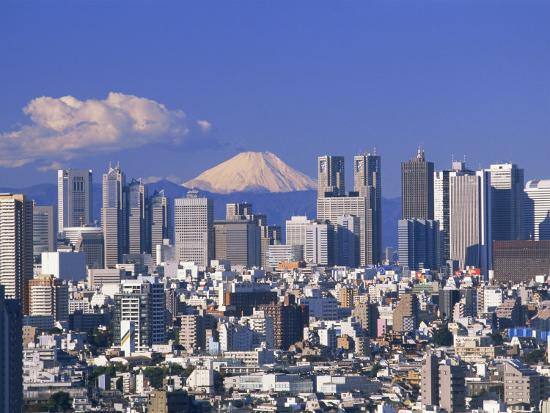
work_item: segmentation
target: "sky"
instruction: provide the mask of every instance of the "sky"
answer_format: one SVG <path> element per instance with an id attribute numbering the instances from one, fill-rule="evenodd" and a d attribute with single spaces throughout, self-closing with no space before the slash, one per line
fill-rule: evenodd
<path id="1" fill-rule="evenodd" d="M 272 151 L 293 167 L 314 177 L 318 154 L 346 155 L 350 175 L 352 155 L 376 148 L 383 161 L 383 196 L 394 197 L 400 193 L 399 162 L 412 157 L 420 144 L 439 169 L 449 166 L 452 158 L 463 159 L 473 168 L 510 160 L 525 168 L 526 178 L 550 178 L 550 2 L 525 0 L 350 1 L 214 1 L 66 0 L 47 1 L 7 0 L 0 3 L 0 186 L 21 187 L 38 183 L 55 182 L 55 168 L 92 168 L 97 182 L 110 161 L 119 162 L 129 177 L 167 177 L 183 181 L 242 151 Z"/>

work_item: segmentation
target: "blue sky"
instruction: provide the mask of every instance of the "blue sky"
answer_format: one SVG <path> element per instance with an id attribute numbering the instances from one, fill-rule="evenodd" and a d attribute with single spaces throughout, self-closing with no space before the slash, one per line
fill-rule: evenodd
<path id="1" fill-rule="evenodd" d="M 16 186 L 55 181 L 53 169 L 59 165 L 94 169 L 97 181 L 109 160 L 119 160 L 129 176 L 175 176 L 186 179 L 243 150 L 272 151 L 294 167 L 314 176 L 317 155 L 327 153 L 349 156 L 376 146 L 383 158 L 384 196 L 399 194 L 399 161 L 411 157 L 420 143 L 438 168 L 447 167 L 452 157 L 466 157 L 471 167 L 512 160 L 525 168 L 527 177 L 550 178 L 550 3 L 543 1 L 458 1 L 240 1 L 15 1 L 7 0 L 0 5 L 0 161 L 8 159 L 0 169 L 0 186 Z M 45 129 L 61 96 L 73 96 L 75 102 L 103 111 L 112 109 L 109 91 L 139 97 L 154 110 L 165 105 L 160 122 L 168 122 L 168 127 L 135 132 L 125 113 L 116 118 L 116 142 L 94 138 L 94 129 L 86 129 L 88 110 L 69 114 L 79 129 L 70 135 L 77 146 L 56 150 L 55 136 L 58 131 Z M 206 120 L 211 127 L 204 131 L 197 122 Z M 25 147 L 13 140 L 24 139 Z M 52 99 L 35 100 L 43 95 Z"/>

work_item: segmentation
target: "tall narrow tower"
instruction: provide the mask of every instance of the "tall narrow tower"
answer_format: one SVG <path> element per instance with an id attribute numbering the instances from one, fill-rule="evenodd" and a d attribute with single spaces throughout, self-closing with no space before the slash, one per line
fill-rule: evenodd
<path id="1" fill-rule="evenodd" d="M 319 198 L 327 196 L 345 196 L 345 181 L 344 158 L 343 156 L 333 156 L 326 155 L 318 157 L 318 196 Z"/>
<path id="2" fill-rule="evenodd" d="M 524 170 L 511 163 L 495 164 L 490 166 L 491 189 L 492 205 L 492 232 L 494 240 L 513 240 L 520 239 L 522 234 L 522 207 L 524 184 Z"/>
<path id="3" fill-rule="evenodd" d="M 92 170 L 68 169 L 65 170 L 58 170 L 58 232 L 61 233 L 65 227 L 73 227 L 84 226 L 92 223 L 93 218 L 92 205 Z"/>
<path id="4" fill-rule="evenodd" d="M 108 172 L 103 175 L 103 203 L 101 212 L 102 216 L 101 218 L 104 235 L 104 246 L 105 250 L 104 259 L 106 268 L 114 268 L 116 264 L 121 262 L 123 254 L 127 252 L 128 236 L 128 226 L 127 201 L 125 181 L 125 176 L 118 164 L 116 167 L 109 166 Z"/>
<path id="5" fill-rule="evenodd" d="M 434 163 L 426 161 L 424 151 L 419 147 L 416 158 L 402 162 L 401 167 L 402 193 L 402 219 L 414 219 L 412 218 L 434 220 Z"/>

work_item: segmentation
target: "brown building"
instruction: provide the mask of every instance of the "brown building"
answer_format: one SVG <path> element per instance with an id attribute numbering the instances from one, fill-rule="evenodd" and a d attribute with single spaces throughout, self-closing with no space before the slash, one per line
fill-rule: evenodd
<path id="1" fill-rule="evenodd" d="M 410 293 L 406 293 L 401 295 L 398 303 L 393 312 L 393 332 L 399 334 L 411 332 L 417 328 L 418 324 L 418 314 L 419 308 L 418 299 L 416 295 Z"/>
<path id="2" fill-rule="evenodd" d="M 309 324 L 309 312 L 307 306 L 295 304 L 293 299 L 286 297 L 284 303 L 275 303 L 259 306 L 259 310 L 264 311 L 266 315 L 270 317 L 273 321 L 274 339 L 274 345 L 275 349 L 281 349 L 286 350 L 295 343 L 303 339 L 303 328 Z"/>
<path id="3" fill-rule="evenodd" d="M 532 240 L 516 240 L 512 241 L 493 241 L 493 266 L 495 282 L 501 283 L 529 281 L 537 275 L 550 274 L 550 240 L 530 241 Z"/>
<path id="4" fill-rule="evenodd" d="M 360 323 L 362 328 L 366 334 L 370 337 L 377 337 L 377 321 L 379 318 L 379 314 L 378 307 L 375 303 L 361 302 L 356 304 L 354 309 L 352 310 L 352 314 Z"/>
<path id="5" fill-rule="evenodd" d="M 148 411 L 151 413 L 184 413 L 193 411 L 192 406 L 192 398 L 187 393 L 182 391 L 168 392 L 161 390 L 154 390 L 151 395 L 148 405 Z"/>

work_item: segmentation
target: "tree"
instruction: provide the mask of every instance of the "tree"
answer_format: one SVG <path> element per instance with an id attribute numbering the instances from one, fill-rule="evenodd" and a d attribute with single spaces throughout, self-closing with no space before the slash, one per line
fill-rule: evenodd
<path id="1" fill-rule="evenodd" d="M 491 337 L 494 345 L 502 345 L 503 343 L 503 339 L 502 335 L 498 332 L 496 332 L 491 334 Z"/>
<path id="2" fill-rule="evenodd" d="M 162 389 L 163 385 L 163 381 L 164 373 L 163 369 L 160 367 L 147 367 L 144 371 L 144 375 L 148 378 L 151 386 L 156 389 Z"/>
<path id="3" fill-rule="evenodd" d="M 47 405 L 48 411 L 57 412 L 63 412 L 71 408 L 71 404 L 70 395 L 65 392 L 57 392 L 52 394 L 48 400 Z"/>
<path id="4" fill-rule="evenodd" d="M 445 325 L 439 329 L 435 330 L 433 334 L 433 343 L 439 346 L 449 346 L 453 344 L 453 335 L 449 330 L 447 326 Z"/>
<path id="5" fill-rule="evenodd" d="M 525 354 L 521 357 L 523 362 L 527 364 L 534 364 L 544 360 L 545 353 L 544 350 L 539 349 L 535 349 L 530 352 Z"/>

